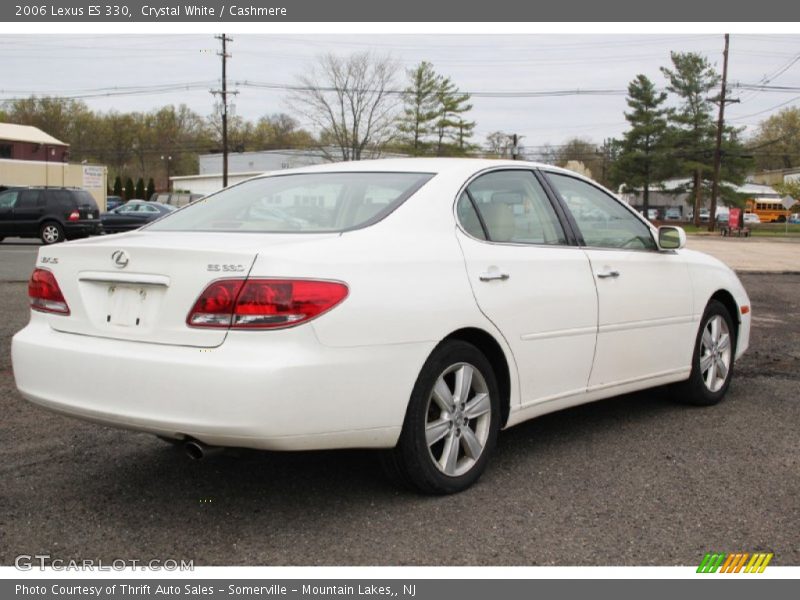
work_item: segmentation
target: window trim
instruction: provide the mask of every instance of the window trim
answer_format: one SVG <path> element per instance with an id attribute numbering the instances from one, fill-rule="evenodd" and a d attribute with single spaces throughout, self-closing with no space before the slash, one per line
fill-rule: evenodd
<path id="1" fill-rule="evenodd" d="M 653 226 L 647 220 L 628 204 L 622 201 L 598 184 L 592 181 L 572 173 L 546 169 L 541 169 L 542 173 L 553 193 L 563 207 L 569 219 L 575 226 L 581 248 L 597 250 L 636 252 L 661 252 Z M 565 200 L 554 183 L 550 180 L 549 175 L 557 175 L 570 178 L 584 183 L 594 188 L 621 206 L 645 226 L 650 235 L 655 248 L 630 248 L 599 246 L 592 246 L 587 244 L 574 217 Z"/>
<path id="2" fill-rule="evenodd" d="M 542 248 L 579 248 L 571 227 L 564 219 L 563 212 L 557 204 L 557 198 L 552 194 L 548 190 L 537 175 L 538 169 L 530 165 L 522 164 L 520 166 L 506 165 L 482 169 L 472 174 L 459 189 L 452 205 L 452 214 L 457 228 L 470 239 L 484 243 L 497 245 Z M 542 188 L 552 208 L 567 240 L 565 244 L 545 244 L 503 241 L 496 241 L 491 239 L 487 228 L 471 194 L 469 193 L 468 188 L 471 183 L 482 176 L 493 173 L 508 171 L 528 171 Z M 477 214 L 486 239 L 479 239 L 470 234 L 463 226 L 458 215 L 457 206 L 461 196 L 466 193 L 474 210 Z"/>

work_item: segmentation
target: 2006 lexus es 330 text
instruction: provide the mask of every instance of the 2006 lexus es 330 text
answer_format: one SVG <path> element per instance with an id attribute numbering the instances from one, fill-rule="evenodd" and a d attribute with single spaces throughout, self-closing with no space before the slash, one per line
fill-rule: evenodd
<path id="1" fill-rule="evenodd" d="M 205 445 L 287 450 L 355 447 L 386 448 L 386 466 L 402 480 L 428 493 L 459 492 L 477 480 L 490 457 L 499 430 L 551 411 L 649 387 L 673 384 L 677 398 L 694 404 L 713 405 L 726 394 L 735 361 L 748 347 L 751 314 L 747 294 L 733 272 L 714 258 L 684 249 L 685 234 L 677 227 L 655 229 L 636 212 L 590 180 L 558 168 L 528 163 L 461 159 L 397 159 L 325 165 L 268 174 L 218 192 L 135 232 L 41 248 L 30 283 L 31 323 L 13 338 L 13 365 L 18 389 L 32 402 L 78 417 L 186 442 L 199 452 Z"/>

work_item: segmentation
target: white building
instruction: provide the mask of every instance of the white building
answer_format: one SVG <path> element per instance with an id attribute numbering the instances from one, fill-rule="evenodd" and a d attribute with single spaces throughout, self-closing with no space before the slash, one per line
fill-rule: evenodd
<path id="1" fill-rule="evenodd" d="M 687 190 L 691 184 L 691 178 L 668 180 L 654 185 L 650 188 L 649 201 L 650 209 L 658 210 L 661 219 L 668 208 L 676 208 L 680 210 L 681 217 L 685 217 L 692 212 L 694 199 Z M 743 198 L 781 198 L 779 194 L 770 186 L 756 183 L 748 182 L 740 186 L 727 182 L 721 182 L 720 185 L 732 190 Z M 642 210 L 642 196 L 641 191 L 631 191 L 620 189 L 620 197 L 637 210 Z M 708 208 L 709 201 L 708 194 L 703 195 L 704 206 Z M 720 201 L 720 207 L 724 206 L 724 202 Z"/>
<path id="2" fill-rule="evenodd" d="M 330 160 L 323 151 L 316 149 L 304 149 L 298 150 L 285 149 L 254 152 L 228 153 L 228 186 L 232 185 L 266 172 L 308 166 L 330 162 Z M 222 153 L 199 155 L 199 175 L 170 177 L 172 190 L 207 195 L 222 189 Z M 392 153 L 380 155 L 381 158 L 398 158 L 406 155 Z M 329 156 L 337 156 L 336 150 L 330 147 Z M 378 158 L 378 156 L 369 156 L 368 158 Z"/>
<path id="3" fill-rule="evenodd" d="M 228 185 L 232 185 L 268 171 L 273 171 L 319 164 L 327 161 L 321 151 L 313 149 L 304 150 L 273 150 L 257 152 L 228 153 Z M 221 153 L 199 155 L 199 175 L 170 177 L 172 189 L 205 195 L 218 191 L 223 187 L 222 180 L 223 161 Z"/>

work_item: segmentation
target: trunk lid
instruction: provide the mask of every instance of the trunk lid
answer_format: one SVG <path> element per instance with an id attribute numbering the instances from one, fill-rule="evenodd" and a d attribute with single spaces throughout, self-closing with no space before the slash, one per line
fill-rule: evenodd
<path id="1" fill-rule="evenodd" d="M 299 243 L 307 243 L 326 235 L 287 235 L 180 232 L 146 232 L 142 231 L 40 248 L 37 266 L 53 271 L 71 311 L 69 316 L 49 315 L 50 325 L 58 331 L 91 336 L 155 343 L 199 347 L 215 347 L 223 343 L 228 329 L 198 329 L 187 326 L 186 318 L 198 297 L 210 282 L 218 279 L 246 277 L 260 251 L 281 253 Z"/>

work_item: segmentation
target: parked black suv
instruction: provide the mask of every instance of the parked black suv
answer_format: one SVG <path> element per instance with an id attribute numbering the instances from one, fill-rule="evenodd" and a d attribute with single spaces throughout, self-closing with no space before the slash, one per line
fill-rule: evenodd
<path id="1" fill-rule="evenodd" d="M 102 227 L 99 218 L 99 209 L 94 199 L 87 191 L 78 188 L 50 187 L 16 187 L 0 192 L 0 242 L 6 237 L 39 237 L 45 245 L 101 233 Z"/>

